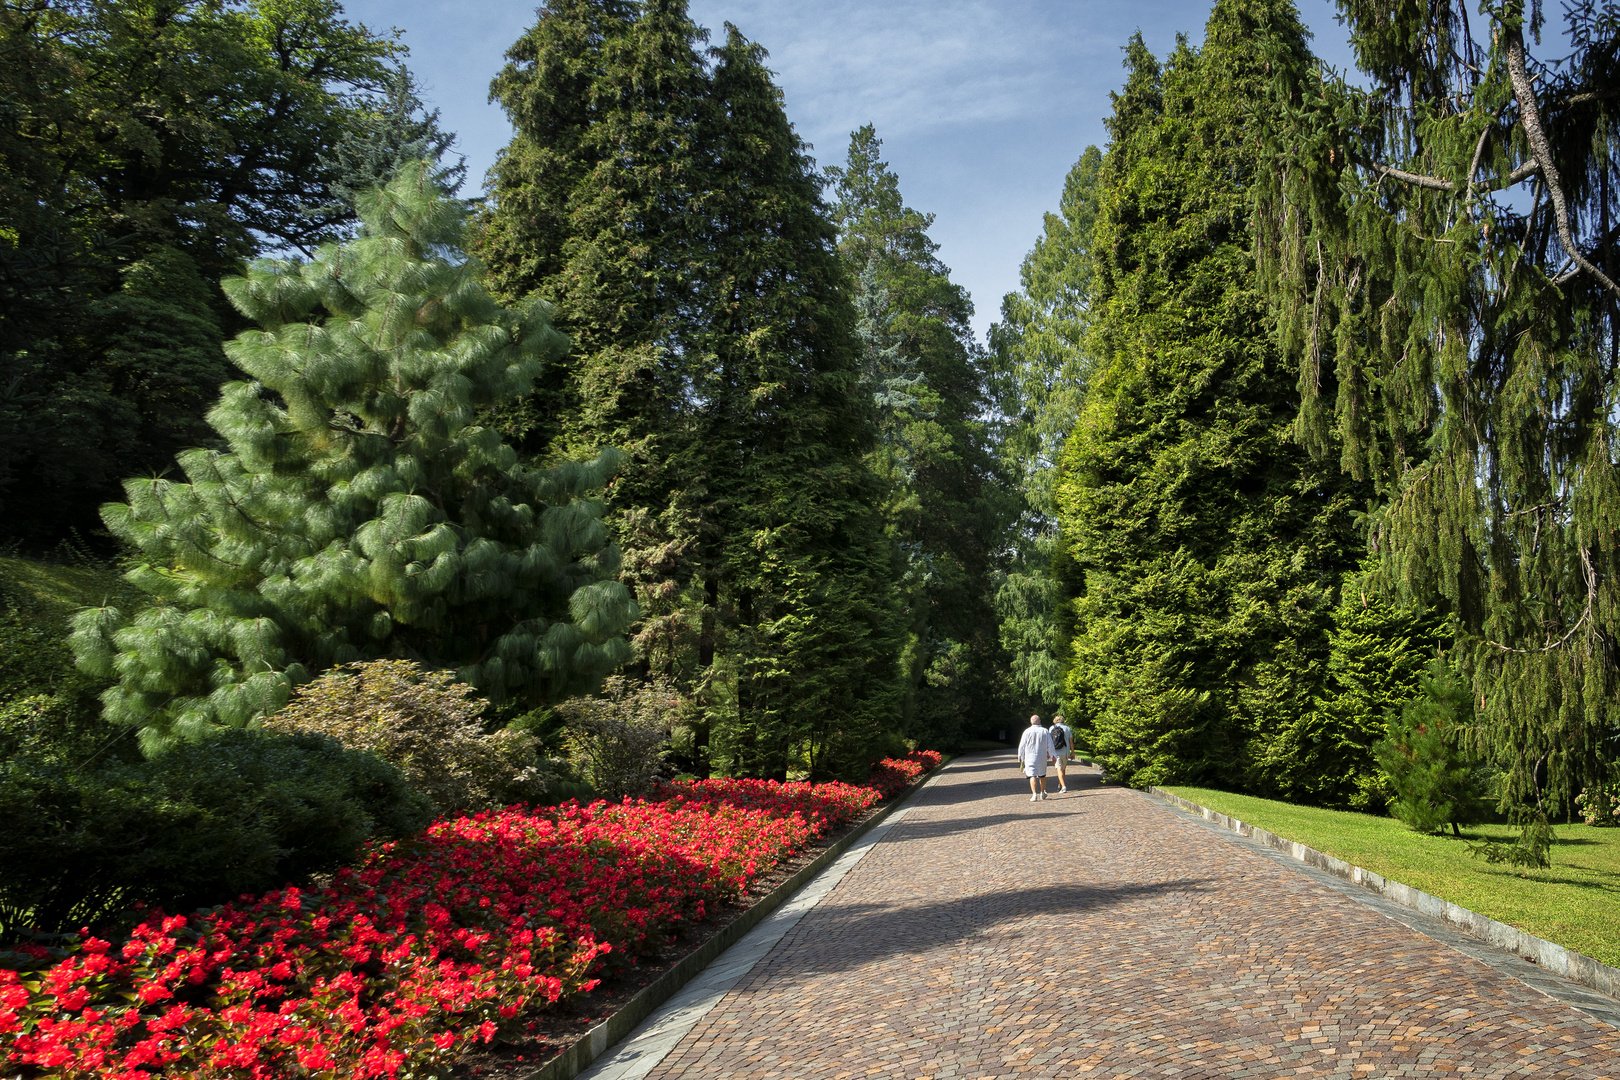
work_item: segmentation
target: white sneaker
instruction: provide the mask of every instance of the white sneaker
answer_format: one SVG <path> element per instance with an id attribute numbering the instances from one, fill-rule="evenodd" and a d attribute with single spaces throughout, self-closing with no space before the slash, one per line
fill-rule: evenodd
<path id="1" fill-rule="evenodd" d="M 1040 799 L 1045 801 L 1048 797 L 1048 793 L 1043 790 L 1040 794 Z"/>
<path id="2" fill-rule="evenodd" d="M 1058 794 L 1059 793 L 1067 793 L 1068 789 L 1065 787 L 1060 787 Z"/>
<path id="3" fill-rule="evenodd" d="M 1032 794 L 1030 801 L 1039 801 L 1040 797 L 1038 794 Z"/>

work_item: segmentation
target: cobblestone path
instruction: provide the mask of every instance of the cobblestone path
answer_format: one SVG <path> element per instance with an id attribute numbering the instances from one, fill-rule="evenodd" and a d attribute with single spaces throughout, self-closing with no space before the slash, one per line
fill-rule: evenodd
<path id="1" fill-rule="evenodd" d="M 1315 1075 L 1362 1077 L 1620 1077 L 1620 1031 L 1235 843 L 1226 842 L 1140 793 L 1101 786 L 1089 771 L 1067 795 L 1032 804 L 1007 754 L 959 759 L 918 796 L 910 813 L 711 1010 L 649 1075 L 660 1078 L 1010 1077 L 1267 1077 Z"/>

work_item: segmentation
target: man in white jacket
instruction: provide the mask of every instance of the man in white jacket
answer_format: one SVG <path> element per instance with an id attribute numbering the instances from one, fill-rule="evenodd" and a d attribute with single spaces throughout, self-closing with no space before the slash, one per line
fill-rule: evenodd
<path id="1" fill-rule="evenodd" d="M 1034 715 L 1019 744 L 1017 754 L 1025 775 L 1030 778 L 1031 802 L 1047 798 L 1045 780 L 1048 764 L 1056 760 L 1053 744 L 1049 731 L 1041 725 L 1040 716 Z"/>

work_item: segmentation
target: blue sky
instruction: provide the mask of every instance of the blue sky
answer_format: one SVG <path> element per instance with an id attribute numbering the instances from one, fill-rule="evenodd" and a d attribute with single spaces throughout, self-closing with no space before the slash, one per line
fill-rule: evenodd
<path id="1" fill-rule="evenodd" d="M 1041 230 L 1043 213 L 1055 209 L 1065 174 L 1086 145 L 1104 143 L 1110 93 L 1123 81 L 1121 46 L 1139 28 L 1155 54 L 1168 53 L 1179 31 L 1199 42 L 1209 5 L 1192 0 L 691 0 L 693 18 L 719 35 L 728 20 L 768 50 L 793 123 L 823 166 L 842 161 L 851 130 L 873 122 L 910 206 L 938 215 L 932 233 L 955 280 L 971 290 L 980 334 L 997 318 L 1002 294 L 1017 287 L 1019 265 Z M 487 101 L 487 87 L 508 46 L 534 19 L 533 3 L 493 0 L 345 0 L 349 17 L 379 31 L 396 26 L 411 50 L 410 65 L 425 86 L 424 97 L 441 109 L 443 126 L 457 132 L 476 184 L 511 135 L 503 113 Z M 1319 54 L 1341 68 L 1349 56 L 1330 0 L 1298 0 Z"/>

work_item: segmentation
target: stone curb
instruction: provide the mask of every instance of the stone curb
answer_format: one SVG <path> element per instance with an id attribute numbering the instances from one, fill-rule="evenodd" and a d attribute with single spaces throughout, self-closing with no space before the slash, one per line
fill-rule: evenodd
<path id="1" fill-rule="evenodd" d="M 937 769 L 924 773 L 913 785 L 746 910 L 731 923 L 644 988 L 609 1017 L 594 1026 L 569 1049 L 526 1076 L 525 1080 L 571 1080 L 598 1058 L 630 1034 L 644 1020 L 726 950 L 731 947 L 867 833 L 909 800 L 927 781 L 954 759 L 946 754 Z"/>
<path id="2" fill-rule="evenodd" d="M 1465 933 L 1536 963 L 1540 968 L 1611 997 L 1620 998 L 1620 969 L 1427 893 L 1202 806 L 1154 786 L 1147 793 L 1199 815 L 1214 824 L 1286 854 L 1299 861 L 1374 892 L 1395 903 L 1442 920 Z"/>

